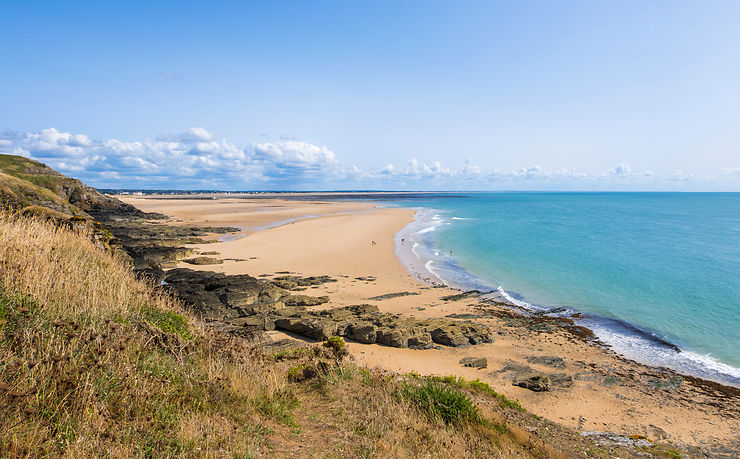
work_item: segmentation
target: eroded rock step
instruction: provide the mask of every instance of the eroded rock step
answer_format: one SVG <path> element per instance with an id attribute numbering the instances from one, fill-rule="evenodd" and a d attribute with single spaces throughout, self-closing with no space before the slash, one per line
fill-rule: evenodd
<path id="1" fill-rule="evenodd" d="M 255 330 L 283 329 L 311 339 L 324 340 L 332 336 L 340 336 L 362 343 L 376 343 L 399 348 L 425 349 L 438 345 L 458 347 L 493 342 L 492 334 L 487 327 L 469 322 L 443 318 L 422 320 L 381 312 L 375 305 L 357 305 L 318 311 L 306 308 L 328 302 L 328 296 L 317 297 L 294 294 L 282 287 L 285 283 L 258 279 L 249 275 L 232 275 L 181 268 L 168 271 L 165 276 L 165 288 L 171 290 L 194 312 L 207 320 L 225 322 L 232 326 Z M 288 286 L 298 286 L 316 282 L 326 283 L 330 278 L 311 278 L 307 280 L 293 276 Z"/>

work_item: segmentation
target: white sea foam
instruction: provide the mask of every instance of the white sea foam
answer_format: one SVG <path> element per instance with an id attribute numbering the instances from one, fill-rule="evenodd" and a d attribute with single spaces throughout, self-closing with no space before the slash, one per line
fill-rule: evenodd
<path id="1" fill-rule="evenodd" d="M 677 350 L 660 342 L 660 337 L 651 337 L 649 332 L 641 332 L 624 324 L 614 323 L 609 319 L 591 316 L 586 318 L 576 319 L 576 323 L 590 328 L 601 341 L 611 347 L 613 351 L 623 356 L 646 364 L 668 367 L 685 374 L 689 374 L 740 387 L 740 369 L 721 362 L 710 355 L 703 355 L 687 350 Z M 428 234 L 452 221 L 467 219 L 462 217 L 453 217 L 449 218 L 422 208 L 417 214 L 414 221 L 401 231 L 397 237 L 397 248 L 399 254 L 411 273 L 422 280 L 428 280 L 427 272 L 446 285 L 465 290 L 475 289 L 482 290 L 492 289 L 490 284 L 459 266 L 453 257 L 433 245 Z M 532 304 L 514 297 L 501 286 L 489 294 L 491 299 L 500 299 L 525 310 L 533 311 L 545 311 L 550 308 Z M 405 237 L 406 243 L 400 241 Z"/>
<path id="2" fill-rule="evenodd" d="M 736 368 L 719 361 L 710 355 L 703 355 L 689 351 L 683 350 L 679 353 L 685 357 L 685 358 L 696 362 L 700 365 L 711 369 L 720 373 L 729 375 L 737 379 L 740 383 L 740 368 Z"/>
<path id="3" fill-rule="evenodd" d="M 524 301 L 518 300 L 514 298 L 505 291 L 501 285 L 496 289 L 500 296 L 508 302 L 522 308 L 532 311 L 536 310 L 540 310 L 541 308 L 536 307 L 529 303 Z"/>
<path id="4" fill-rule="evenodd" d="M 425 263 L 425 267 L 427 271 L 433 275 L 438 279 L 444 284 L 447 284 L 443 278 L 438 274 L 434 268 L 434 264 L 433 260 L 429 260 Z"/>
<path id="5" fill-rule="evenodd" d="M 717 381 L 737 387 L 740 386 L 740 369 L 731 366 L 721 362 L 709 355 L 703 355 L 687 350 L 676 350 L 639 334 L 627 333 L 613 329 L 594 320 L 589 320 L 584 322 L 602 342 L 610 346 L 613 351 L 627 358 L 649 365 L 654 365 L 667 367 L 685 374 L 689 374 Z"/>

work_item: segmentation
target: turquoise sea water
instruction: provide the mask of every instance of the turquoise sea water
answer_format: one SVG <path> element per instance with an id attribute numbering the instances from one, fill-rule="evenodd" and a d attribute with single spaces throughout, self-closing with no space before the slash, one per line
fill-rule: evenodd
<path id="1" fill-rule="evenodd" d="M 667 366 L 683 372 L 740 386 L 740 193 L 477 193 L 428 196 L 400 202 L 403 206 L 420 207 L 415 222 L 397 236 L 399 252 L 417 274 L 455 287 L 497 290 L 529 309 L 560 307 L 588 314 L 583 322 L 618 353 L 649 364 Z M 679 351 L 665 342 L 678 346 Z"/>

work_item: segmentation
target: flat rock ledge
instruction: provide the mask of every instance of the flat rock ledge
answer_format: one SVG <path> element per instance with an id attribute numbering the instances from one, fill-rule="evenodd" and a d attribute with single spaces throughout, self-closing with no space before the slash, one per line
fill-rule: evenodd
<path id="1" fill-rule="evenodd" d="M 370 344 L 374 343 L 400 348 L 427 349 L 439 345 L 458 347 L 493 342 L 493 337 L 487 327 L 469 322 L 444 318 L 420 320 L 414 318 L 380 312 L 376 305 L 356 305 L 318 311 L 307 308 L 330 301 L 327 296 L 317 297 L 293 294 L 282 286 L 292 287 L 304 283 L 301 279 L 291 278 L 289 284 L 260 279 L 247 275 L 227 275 L 220 273 L 179 268 L 167 271 L 163 283 L 164 287 L 175 293 L 192 311 L 207 320 L 225 323 L 239 330 L 244 336 L 244 330 L 256 331 L 282 329 L 314 340 L 325 340 L 332 336 L 340 336 L 357 342 Z"/>

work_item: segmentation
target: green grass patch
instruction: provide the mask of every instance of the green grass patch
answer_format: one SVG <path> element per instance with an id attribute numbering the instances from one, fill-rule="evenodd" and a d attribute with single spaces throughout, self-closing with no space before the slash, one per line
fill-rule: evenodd
<path id="1" fill-rule="evenodd" d="M 341 349 L 345 347 L 345 342 L 343 338 L 339 336 L 332 336 L 326 340 L 323 344 L 323 346 L 331 349 L 338 353 Z"/>
<path id="2" fill-rule="evenodd" d="M 188 327 L 187 319 L 183 316 L 170 311 L 166 311 L 153 307 L 146 307 L 142 309 L 142 318 L 146 321 L 159 328 L 166 333 L 176 334 L 186 340 L 192 340 L 194 337 Z"/>
<path id="3" fill-rule="evenodd" d="M 255 407 L 257 411 L 266 416 L 273 418 L 286 425 L 295 429 L 299 428 L 298 424 L 296 423 L 291 411 L 299 406 L 300 402 L 292 391 L 281 391 L 269 396 L 260 396 L 255 401 Z"/>
<path id="4" fill-rule="evenodd" d="M 429 417 L 433 419 L 440 419 L 447 424 L 459 425 L 466 423 L 473 423 L 482 424 L 484 420 L 468 395 L 452 387 L 433 380 L 428 379 L 420 385 L 404 383 L 400 390 L 401 397 L 409 401 Z"/>
<path id="5" fill-rule="evenodd" d="M 307 354 L 308 348 L 303 347 L 297 348 L 284 350 L 273 354 L 273 359 L 276 361 L 289 360 L 294 359 L 298 359 Z"/>
<path id="6" fill-rule="evenodd" d="M 494 390 L 489 384 L 484 382 L 479 379 L 469 381 L 463 378 L 450 375 L 442 377 L 438 376 L 428 376 L 429 379 L 464 390 L 484 395 L 497 399 L 500 407 L 514 409 L 523 412 L 527 411 L 516 400 L 512 400 Z M 418 374 L 413 378 L 418 379 Z"/>

